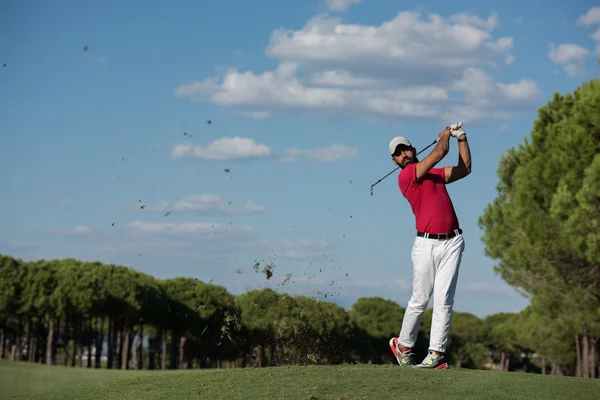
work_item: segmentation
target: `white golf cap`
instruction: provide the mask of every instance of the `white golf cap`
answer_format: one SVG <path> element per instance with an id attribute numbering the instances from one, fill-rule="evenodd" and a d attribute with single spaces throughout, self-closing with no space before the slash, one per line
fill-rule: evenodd
<path id="1" fill-rule="evenodd" d="M 412 146 L 409 140 L 404 137 L 400 136 L 397 136 L 390 141 L 389 146 L 389 150 L 391 155 L 393 155 L 397 146 L 401 144 L 407 146 L 411 147 Z"/>

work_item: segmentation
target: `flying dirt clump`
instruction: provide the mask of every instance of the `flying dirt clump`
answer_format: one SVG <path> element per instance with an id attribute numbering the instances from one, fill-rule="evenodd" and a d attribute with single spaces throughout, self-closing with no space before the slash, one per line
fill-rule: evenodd
<path id="1" fill-rule="evenodd" d="M 272 271 L 275 266 L 271 264 L 267 264 L 263 269 L 261 272 L 265 274 L 268 281 L 273 275 L 273 271 Z M 254 264 L 253 268 L 255 272 L 258 272 L 260 265 L 260 263 L 258 262 Z"/>

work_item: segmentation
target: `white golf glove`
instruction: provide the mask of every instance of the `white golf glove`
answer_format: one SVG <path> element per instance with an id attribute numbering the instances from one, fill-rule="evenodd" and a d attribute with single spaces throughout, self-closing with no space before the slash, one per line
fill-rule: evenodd
<path id="1" fill-rule="evenodd" d="M 458 123 L 453 124 L 450 126 L 449 127 L 451 131 L 451 135 L 457 138 L 467 133 L 462 129 L 462 122 L 458 122 Z"/>

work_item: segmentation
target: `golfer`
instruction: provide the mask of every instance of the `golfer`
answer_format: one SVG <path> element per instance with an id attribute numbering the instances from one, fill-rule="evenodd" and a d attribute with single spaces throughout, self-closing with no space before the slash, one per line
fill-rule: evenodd
<path id="1" fill-rule="evenodd" d="M 454 130 L 450 127 L 441 132 L 436 147 L 421 162 L 417 158 L 415 149 L 407 139 L 399 136 L 392 139 L 388 146 L 394 163 L 401 168 L 398 178 L 398 184 L 401 192 L 409 203 L 415 216 L 417 235 L 414 242 L 411 255 L 413 266 L 413 292 L 405 312 L 399 337 L 393 337 L 389 343 L 391 349 L 400 365 L 424 368 L 444 369 L 449 367 L 445 356 L 448 334 L 451 323 L 455 292 L 461 259 L 465 246 L 458 220 L 451 200 L 447 192 L 446 185 L 463 178 L 471 172 L 471 157 L 465 131 L 461 128 Z M 428 356 L 419 364 L 415 363 L 412 350 L 414 347 L 422 317 L 432 293 L 434 297 L 432 322 Z M 449 152 L 449 141 L 451 136 L 457 137 L 460 156 L 457 166 L 435 167 Z"/>

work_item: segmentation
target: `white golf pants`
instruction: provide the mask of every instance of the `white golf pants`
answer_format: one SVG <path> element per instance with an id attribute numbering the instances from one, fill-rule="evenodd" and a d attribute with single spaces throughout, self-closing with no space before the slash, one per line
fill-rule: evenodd
<path id="1" fill-rule="evenodd" d="M 445 352 L 451 322 L 455 291 L 463 252 L 465 247 L 463 236 L 461 234 L 446 240 L 428 239 L 417 236 L 414 243 L 411 255 L 413 264 L 413 292 L 406 309 L 399 338 L 399 344 L 410 348 L 414 348 L 423 314 L 433 293 L 434 301 L 429 349 L 441 352 Z"/>

